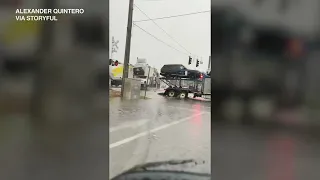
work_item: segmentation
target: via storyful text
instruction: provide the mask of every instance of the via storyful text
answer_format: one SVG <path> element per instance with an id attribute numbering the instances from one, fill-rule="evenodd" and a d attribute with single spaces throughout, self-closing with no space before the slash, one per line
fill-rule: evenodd
<path id="1" fill-rule="evenodd" d="M 17 21 L 58 21 L 57 15 L 64 14 L 69 14 L 73 15 L 78 14 L 84 14 L 84 9 L 16 9 L 16 16 L 15 16 Z"/>

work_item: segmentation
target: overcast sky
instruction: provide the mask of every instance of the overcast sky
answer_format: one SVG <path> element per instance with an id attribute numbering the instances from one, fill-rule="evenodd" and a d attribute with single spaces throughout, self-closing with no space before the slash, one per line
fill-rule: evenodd
<path id="1" fill-rule="evenodd" d="M 135 64 L 137 57 L 147 59 L 148 64 L 159 69 L 165 64 L 183 64 L 191 68 L 196 69 L 195 61 L 192 65 L 188 66 L 188 53 L 156 25 L 151 21 L 147 21 L 143 22 L 137 22 L 136 24 L 165 43 L 166 43 L 182 52 L 179 52 L 171 48 L 160 42 L 137 27 L 133 26 L 131 46 L 130 64 Z M 210 30 L 211 26 L 210 17 L 210 12 L 199 14 L 160 20 L 156 20 L 155 22 L 180 44 L 186 49 L 193 54 L 199 56 L 199 61 L 202 56 L 204 64 L 200 65 L 197 69 L 205 71 L 208 66 L 208 61 L 210 54 L 210 48 L 211 34 Z M 210 0 L 135 0 L 135 5 L 133 14 L 133 21 L 148 19 L 138 8 L 145 12 L 151 19 L 155 18 L 185 14 L 202 11 L 206 11 L 210 10 Z M 113 58 L 123 62 L 125 49 L 125 45 L 127 21 L 129 0 L 110 0 L 110 46 L 113 35 L 117 41 L 119 39 L 118 47 L 119 47 L 118 51 Z"/>

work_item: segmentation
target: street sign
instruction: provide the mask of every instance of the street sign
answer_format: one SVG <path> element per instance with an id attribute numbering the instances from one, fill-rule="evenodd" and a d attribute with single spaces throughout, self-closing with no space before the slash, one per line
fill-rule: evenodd
<path id="1" fill-rule="evenodd" d="M 119 40 L 115 41 L 114 37 L 112 37 L 112 53 L 113 53 L 117 52 L 118 48 L 118 46 Z"/>

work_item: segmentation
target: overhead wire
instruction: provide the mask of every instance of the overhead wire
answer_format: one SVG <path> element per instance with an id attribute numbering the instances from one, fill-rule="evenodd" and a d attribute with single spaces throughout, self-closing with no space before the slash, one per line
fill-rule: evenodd
<path id="1" fill-rule="evenodd" d="M 159 20 L 173 18 L 187 16 L 199 14 L 211 12 L 210 10 L 206 11 L 202 11 L 190 13 L 183 14 L 177 15 L 168 16 L 156 18 L 152 18 L 151 20 Z M 133 22 L 141 22 L 150 21 L 150 19 L 146 19 L 144 20 L 138 20 Z"/>
<path id="2" fill-rule="evenodd" d="M 160 29 L 170 38 L 175 42 L 182 48 L 187 52 L 190 54 L 188 55 L 192 55 L 193 54 L 189 51 L 176 40 L 161 27 L 153 20 L 143 11 L 135 4 L 133 5 L 142 13 L 150 20 Z"/>
<path id="3" fill-rule="evenodd" d="M 173 49 L 183 54 L 188 55 L 187 53 L 183 52 L 172 46 L 163 41 L 152 34 L 139 26 L 137 24 L 133 23 L 133 25 L 141 30 L 155 39 L 160 42 Z"/>

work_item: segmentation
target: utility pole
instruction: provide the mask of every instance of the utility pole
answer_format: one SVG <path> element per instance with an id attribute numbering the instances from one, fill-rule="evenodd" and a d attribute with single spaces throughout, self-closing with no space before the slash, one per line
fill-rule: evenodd
<path id="1" fill-rule="evenodd" d="M 124 93 L 125 79 L 128 78 L 129 63 L 130 57 L 131 38 L 132 29 L 133 9 L 134 0 L 130 0 L 129 3 L 128 19 L 127 26 L 126 44 L 125 49 L 125 54 L 123 68 L 122 86 L 121 87 L 121 97 L 123 98 Z"/>

